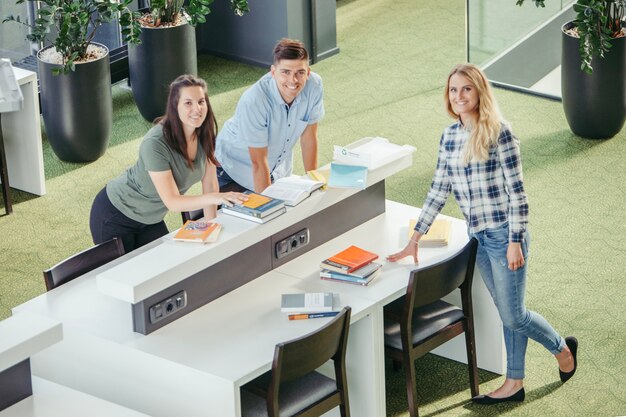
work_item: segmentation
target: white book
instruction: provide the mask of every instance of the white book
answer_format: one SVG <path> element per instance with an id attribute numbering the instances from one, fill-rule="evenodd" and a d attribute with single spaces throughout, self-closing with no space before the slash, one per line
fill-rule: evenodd
<path id="1" fill-rule="evenodd" d="M 333 293 L 298 293 L 296 294 L 283 294 L 281 301 L 281 312 L 286 313 L 309 313 L 328 312 L 333 311 Z"/>
<path id="2" fill-rule="evenodd" d="M 261 194 L 284 201 L 287 206 L 294 206 L 298 204 L 308 197 L 309 197 L 312 192 L 320 188 L 324 185 L 324 181 L 317 181 L 305 177 L 293 176 L 278 179 L 272 184 L 264 190 Z"/>
<path id="3" fill-rule="evenodd" d="M 265 223 L 281 215 L 286 212 L 286 208 L 284 206 L 270 214 L 262 218 L 257 217 L 244 213 L 237 211 L 227 207 L 223 206 L 221 210 L 222 213 L 248 220 L 258 223 Z"/>

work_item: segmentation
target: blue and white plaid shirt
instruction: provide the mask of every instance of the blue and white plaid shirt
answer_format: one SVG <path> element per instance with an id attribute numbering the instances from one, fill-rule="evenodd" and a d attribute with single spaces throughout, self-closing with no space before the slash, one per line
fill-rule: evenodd
<path id="1" fill-rule="evenodd" d="M 506 125 L 502 125 L 497 146 L 490 148 L 488 160 L 479 162 L 472 162 L 468 165 L 464 164 L 463 157 L 465 144 L 469 139 L 471 133 L 458 122 L 445 129 L 440 142 L 437 164 L 431 186 L 415 229 L 422 234 L 426 233 L 445 204 L 448 196 L 452 191 L 468 223 L 470 233 L 497 228 L 509 222 L 509 241 L 514 242 L 522 242 L 527 227 L 529 211 L 527 197 L 524 190 L 519 142 Z"/>

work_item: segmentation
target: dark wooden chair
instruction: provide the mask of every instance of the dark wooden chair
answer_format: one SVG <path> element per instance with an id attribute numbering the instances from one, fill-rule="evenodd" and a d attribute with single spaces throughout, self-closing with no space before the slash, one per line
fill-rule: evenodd
<path id="1" fill-rule="evenodd" d="M 349 411 L 345 359 L 351 310 L 350 307 L 345 307 L 333 320 L 315 332 L 294 340 L 276 345 L 272 370 L 245 385 L 241 389 L 242 417 L 268 416 L 273 417 L 285 416 L 318 417 L 338 406 L 342 417 L 350 417 Z M 334 360 L 335 380 L 314 371 L 330 359 Z"/>
<path id="2" fill-rule="evenodd" d="M 203 217 L 204 213 L 203 209 L 197 209 L 199 210 L 185 211 L 181 212 L 182 221 L 183 225 L 186 221 L 191 220 L 197 220 Z"/>
<path id="3" fill-rule="evenodd" d="M 47 292 L 109 262 L 125 254 L 122 240 L 118 238 L 114 238 L 110 240 L 94 246 L 76 254 L 62 261 L 51 268 L 43 272 L 44 279 L 46 286 Z"/>
<path id="4" fill-rule="evenodd" d="M 399 368 L 399 363 L 403 365 L 405 372 L 410 417 L 418 417 L 415 360 L 460 334 L 465 333 L 470 385 L 472 397 L 478 395 L 478 377 L 476 360 L 471 291 L 477 247 L 477 240 L 471 239 L 461 252 L 449 259 L 424 269 L 411 271 L 406 295 L 384 307 L 385 354 L 393 360 L 395 370 Z M 441 300 L 441 298 L 457 289 L 461 290 L 462 309 Z"/>

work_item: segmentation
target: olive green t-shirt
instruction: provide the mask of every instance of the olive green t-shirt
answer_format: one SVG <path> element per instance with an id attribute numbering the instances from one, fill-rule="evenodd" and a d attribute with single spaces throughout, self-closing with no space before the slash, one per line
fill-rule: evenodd
<path id="1" fill-rule="evenodd" d="M 135 165 L 129 168 L 122 174 L 108 183 L 106 187 L 107 194 L 112 204 L 126 216 L 136 221 L 146 224 L 154 224 L 163 220 L 168 210 L 159 195 L 147 171 L 157 172 L 171 170 L 178 189 L 182 196 L 191 186 L 201 180 L 205 172 L 207 158 L 200 144 L 193 165 L 193 169 L 189 168 L 184 157 L 169 147 L 166 142 L 161 125 L 157 124 L 147 132 L 140 146 L 138 160 Z"/>

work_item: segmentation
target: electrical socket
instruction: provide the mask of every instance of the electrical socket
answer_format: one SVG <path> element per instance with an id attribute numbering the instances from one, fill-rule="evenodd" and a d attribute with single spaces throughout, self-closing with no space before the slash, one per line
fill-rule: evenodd
<path id="1" fill-rule="evenodd" d="M 186 291 L 183 290 L 178 293 L 159 302 L 150 307 L 149 311 L 150 321 L 151 323 L 155 323 L 169 316 L 186 307 L 187 301 Z"/>
<path id="2" fill-rule="evenodd" d="M 280 259 L 290 254 L 308 244 L 310 240 L 309 229 L 305 228 L 279 241 L 275 245 L 275 258 Z"/>

